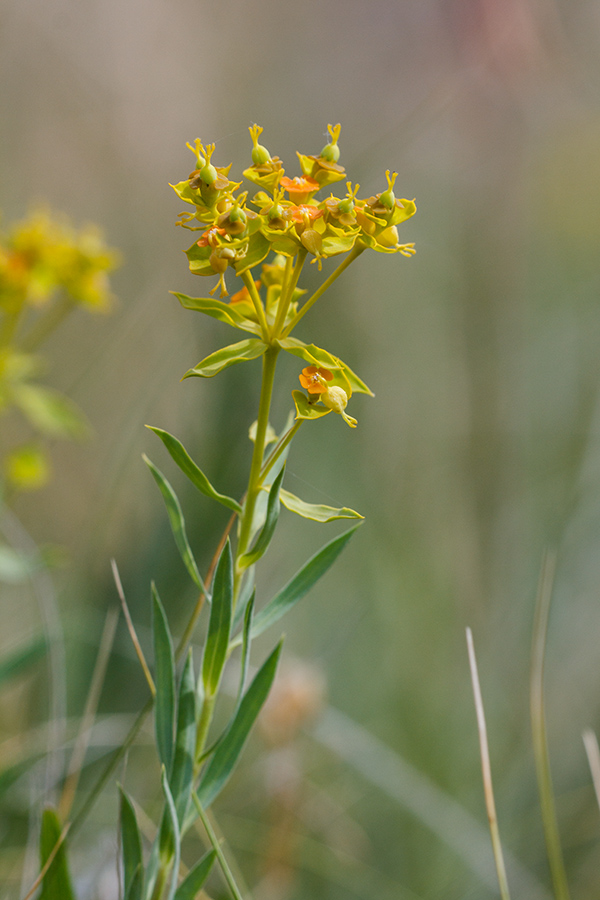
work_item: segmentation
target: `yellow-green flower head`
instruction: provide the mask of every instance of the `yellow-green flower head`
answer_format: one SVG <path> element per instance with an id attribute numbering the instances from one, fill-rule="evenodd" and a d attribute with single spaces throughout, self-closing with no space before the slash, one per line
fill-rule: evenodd
<path id="1" fill-rule="evenodd" d="M 350 427 L 356 427 L 358 421 L 345 412 L 351 392 L 348 384 L 348 391 L 338 385 L 332 384 L 334 377 L 333 372 L 324 367 L 311 365 L 304 368 L 299 376 L 300 383 L 307 391 L 311 402 L 320 401 L 330 410 L 342 416 Z"/>
<path id="2" fill-rule="evenodd" d="M 340 153 L 337 143 L 341 129 L 341 125 L 334 126 L 328 125 L 328 130 L 332 141 L 324 147 L 319 156 L 302 154 L 297 152 L 303 174 L 312 178 L 322 187 L 326 186 L 343 179 L 346 170 L 338 164 Z"/>
<path id="3" fill-rule="evenodd" d="M 275 190 L 284 171 L 281 161 L 277 156 L 272 157 L 267 148 L 262 145 L 258 144 L 258 138 L 263 131 L 262 127 L 255 124 L 249 128 L 250 134 L 253 142 L 252 159 L 253 165 L 242 172 L 245 178 L 270 192 Z"/>

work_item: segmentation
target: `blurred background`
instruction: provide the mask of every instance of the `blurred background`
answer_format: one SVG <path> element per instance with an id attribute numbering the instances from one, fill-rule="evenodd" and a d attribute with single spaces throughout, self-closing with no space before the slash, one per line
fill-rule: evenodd
<path id="1" fill-rule="evenodd" d="M 112 282 L 118 301 L 110 317 L 74 316 L 47 344 L 47 382 L 74 397 L 93 426 L 91 441 L 54 448 L 54 480 L 43 492 L 22 498 L 4 532 L 9 541 L 59 545 L 67 558 L 44 602 L 39 590 L 2 589 L 0 644 L 4 652 L 61 621 L 68 670 L 57 715 L 80 715 L 106 611 L 118 603 L 108 561 L 116 557 L 136 625 L 147 644 L 150 579 L 155 578 L 176 634 L 194 601 L 156 486 L 139 456 L 146 451 L 179 490 L 197 559 L 206 569 L 228 514 L 190 492 L 145 422 L 175 432 L 221 491 L 239 496 L 252 448 L 246 434 L 255 414 L 260 365 L 233 368 L 213 381 L 179 380 L 184 372 L 231 337 L 226 327 L 180 308 L 169 289 L 204 297 L 212 283 L 189 275 L 184 254 L 190 238 L 173 224 L 182 207 L 170 187 L 194 168 L 185 141 L 216 142 L 215 162 L 241 170 L 250 160 L 249 124 L 261 123 L 264 143 L 296 175 L 295 150 L 318 154 L 330 123 L 342 122 L 341 162 L 363 197 L 385 189 L 384 170 L 397 170 L 396 196 L 417 199 L 418 214 L 401 227 L 401 241 L 416 241 L 416 258 L 364 254 L 304 320 L 297 336 L 336 352 L 366 380 L 377 396 L 352 398 L 355 432 L 331 415 L 300 432 L 288 461 L 287 487 L 308 501 L 357 508 L 367 519 L 344 557 L 286 622 L 286 658 L 273 704 L 216 813 L 257 900 L 372 898 L 486 900 L 497 895 L 486 821 L 464 629 L 473 628 L 487 715 L 500 827 L 516 897 L 548 898 L 550 891 L 531 749 L 528 691 L 531 632 L 537 582 L 544 550 L 557 553 L 546 672 L 548 733 L 562 836 L 574 898 L 596 898 L 600 891 L 600 822 L 581 738 L 584 727 L 600 728 L 600 410 L 598 405 L 600 320 L 600 8 L 594 0 L 306 0 L 302 2 L 178 0 L 9 0 L 2 11 L 0 193 L 3 227 L 42 201 L 80 221 L 96 221 L 124 259 Z M 71 850 L 79 898 L 115 898 L 116 792 L 110 788 Z M 3 765 L 47 739 L 48 665 L 42 660 L 34 673 L 12 684 L 0 697 Z M 87 775 L 147 695 L 124 628 L 119 629 Z M 25 808 L 40 801 L 40 778 L 18 780 L 2 798 L 0 867 L 11 897 L 20 895 L 22 852 L 33 829 Z M 259 577 L 264 598 L 270 597 L 337 527 L 315 525 L 288 514 Z M 130 770 L 128 787 L 150 809 L 158 778 L 152 751 L 138 751 L 147 775 Z M 297 382 L 297 366 L 284 359 L 272 425 L 282 429 Z"/>

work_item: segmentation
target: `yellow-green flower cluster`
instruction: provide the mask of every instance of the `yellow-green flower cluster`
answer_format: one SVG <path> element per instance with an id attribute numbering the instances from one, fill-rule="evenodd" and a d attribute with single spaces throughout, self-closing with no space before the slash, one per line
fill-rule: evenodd
<path id="1" fill-rule="evenodd" d="M 197 275 L 218 275 L 222 298 L 226 296 L 225 273 L 232 267 L 238 275 L 264 261 L 271 252 L 291 259 L 304 249 L 320 267 L 323 259 L 349 252 L 355 247 L 370 248 L 382 253 L 400 253 L 408 257 L 415 252 L 413 243 L 400 244 L 396 227 L 414 214 L 417 209 L 413 200 L 397 199 L 393 191 L 396 173 L 386 172 L 387 189 L 367 199 L 357 197 L 359 186 L 346 181 L 346 193 L 340 197 L 332 193 L 320 200 L 318 196 L 325 189 L 347 178 L 344 167 L 339 164 L 340 152 L 338 144 L 340 126 L 328 126 L 331 141 L 316 155 L 298 154 L 301 175 L 286 176 L 281 160 L 257 142 L 263 129 L 256 125 L 249 128 L 253 143 L 252 164 L 243 171 L 243 177 L 259 188 L 249 201 L 247 191 L 237 193 L 242 182 L 229 179 L 230 167 L 215 167 L 212 162 L 215 145 L 204 146 L 199 139 L 192 148 L 198 163 L 187 179 L 173 186 L 179 197 L 194 207 L 194 212 L 181 214 L 180 224 L 193 230 L 202 230 L 202 235 L 187 251 L 190 270 Z"/>
<path id="2" fill-rule="evenodd" d="M 274 360 L 281 349 L 307 362 L 299 381 L 308 392 L 292 391 L 298 420 L 316 419 L 335 411 L 353 428 L 357 422 L 344 411 L 353 392 L 372 394 L 364 382 L 338 357 L 325 350 L 290 336 L 293 329 L 338 276 L 366 249 L 409 256 L 415 252 L 413 243 L 400 244 L 397 227 L 416 212 L 415 201 L 395 198 L 396 173 L 386 172 L 387 189 L 367 199 L 358 198 L 359 184 L 353 186 L 340 162 L 339 125 L 328 127 L 330 140 L 317 156 L 298 153 L 300 175 L 286 176 L 282 161 L 258 141 L 263 129 L 254 124 L 249 130 L 252 140 L 251 165 L 243 171 L 243 178 L 257 188 L 249 199 L 250 190 L 239 191 L 243 182 L 230 179 L 230 168 L 213 165 L 215 145 L 204 146 L 199 138 L 191 148 L 197 164 L 186 180 L 172 186 L 179 197 L 193 207 L 193 211 L 181 213 L 178 225 L 201 234 L 186 252 L 192 274 L 219 277 L 211 295 L 220 287 L 220 298 L 228 296 L 225 275 L 231 269 L 243 282 L 226 304 L 221 300 L 176 294 L 183 306 L 210 316 L 254 336 L 214 352 L 185 375 L 210 378 L 232 365 L 270 355 Z M 321 267 L 324 259 L 342 255 L 343 259 L 310 298 L 302 298 L 306 292 L 297 286 L 306 259 Z M 346 195 L 320 196 L 332 185 L 345 181 Z"/>
<path id="3" fill-rule="evenodd" d="M 75 404 L 59 392 L 36 383 L 43 366 L 36 352 L 43 340 L 54 331 L 72 310 L 80 306 L 92 311 L 106 311 L 113 300 L 107 275 L 117 265 L 118 255 L 106 246 L 98 229 L 91 225 L 76 230 L 64 217 L 58 217 L 42 208 L 0 236 L 0 415 L 5 420 L 7 412 L 16 411 L 29 423 L 30 438 L 24 443 L 12 448 L 6 435 L 2 435 L 1 445 L 3 457 L 0 469 L 5 485 L 11 490 L 31 490 L 41 487 L 49 477 L 49 462 L 42 442 L 43 438 L 77 437 L 86 432 L 85 422 Z"/>
<path id="4" fill-rule="evenodd" d="M 65 218 L 53 217 L 46 209 L 39 209 L 0 238 L 0 310 L 11 314 L 25 306 L 37 308 L 45 306 L 60 292 L 74 303 L 96 310 L 106 310 L 112 301 L 107 275 L 117 265 L 117 254 L 106 246 L 97 228 L 90 224 L 76 231 Z"/>

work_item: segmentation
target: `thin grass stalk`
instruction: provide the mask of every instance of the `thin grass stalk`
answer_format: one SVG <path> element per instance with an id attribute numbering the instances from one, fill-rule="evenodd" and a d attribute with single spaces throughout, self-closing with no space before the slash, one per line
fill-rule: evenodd
<path id="1" fill-rule="evenodd" d="M 595 732 L 590 729 L 586 729 L 582 735 L 583 741 L 587 756 L 598 806 L 600 807 L 600 750 Z"/>
<path id="2" fill-rule="evenodd" d="M 544 558 L 540 575 L 534 621 L 531 659 L 530 704 L 534 757 L 547 853 L 556 900 L 569 900 L 569 891 L 561 845 L 556 812 L 548 748 L 544 703 L 544 663 L 549 613 L 556 563 L 555 556 L 547 553 Z"/>
<path id="3" fill-rule="evenodd" d="M 79 731 L 72 754 L 58 807 L 59 817 L 63 822 L 68 818 L 72 807 L 91 732 L 91 728 L 96 715 L 98 705 L 115 636 L 119 615 L 117 609 L 110 609 L 107 614 L 83 714 Z"/>
<path id="4" fill-rule="evenodd" d="M 111 563 L 111 568 L 117 591 L 130 636 L 136 653 L 151 693 L 154 698 L 156 695 L 156 687 L 142 649 L 134 627 L 126 600 L 116 561 L 112 558 Z"/>
<path id="5" fill-rule="evenodd" d="M 213 848 L 227 884 L 235 900 L 243 900 L 243 897 L 237 884 L 232 871 L 222 849 L 221 843 L 214 831 L 206 812 L 200 802 L 195 791 L 192 793 L 193 801 L 210 843 Z"/>
<path id="6" fill-rule="evenodd" d="M 510 900 L 510 896 L 504 859 L 498 826 L 491 771 L 485 716 L 477 665 L 471 629 L 467 627 L 466 632 L 469 661 L 478 729 L 485 801 L 495 862 L 501 896 L 502 900 Z"/>

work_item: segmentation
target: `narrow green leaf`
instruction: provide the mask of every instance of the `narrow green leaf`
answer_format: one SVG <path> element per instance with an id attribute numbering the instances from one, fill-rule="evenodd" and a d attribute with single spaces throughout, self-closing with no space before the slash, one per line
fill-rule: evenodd
<path id="1" fill-rule="evenodd" d="M 242 649 L 240 667 L 240 679 L 236 704 L 236 709 L 239 708 L 243 695 L 248 672 L 250 655 L 251 641 L 251 630 L 252 620 L 255 602 L 256 591 L 254 590 L 246 607 L 244 615 L 244 625 L 242 635 Z"/>
<path id="2" fill-rule="evenodd" d="M 162 785 L 166 801 L 165 810 L 172 835 L 173 845 L 173 854 L 171 883 L 168 891 L 166 900 L 173 900 L 177 887 L 180 860 L 181 842 L 181 838 L 175 806 L 168 782 L 167 774 L 163 766 L 162 775 Z"/>
<path id="3" fill-rule="evenodd" d="M 222 301 L 211 298 L 193 298 L 177 292 L 172 292 L 184 308 L 201 312 L 209 316 L 239 329 L 243 330 L 256 334 L 261 334 L 260 324 L 244 317 L 233 306 Z"/>
<path id="4" fill-rule="evenodd" d="M 152 583 L 154 660 L 156 693 L 154 714 L 156 739 L 159 757 L 168 772 L 170 772 L 173 759 L 174 745 L 175 710 L 175 667 L 173 645 L 164 609 L 154 584 Z"/>
<path id="5" fill-rule="evenodd" d="M 121 787 L 119 787 L 120 795 L 120 821 L 124 879 L 124 896 L 130 900 L 140 900 L 142 893 L 142 878 L 135 876 L 143 872 L 142 842 L 134 809 L 129 799 Z"/>
<path id="6" fill-rule="evenodd" d="M 188 371 L 183 377 L 197 376 L 206 378 L 214 376 L 229 366 L 246 361 L 255 359 L 263 355 L 267 349 L 267 344 L 256 338 L 244 340 L 235 344 L 222 348 L 204 359 L 196 366 Z"/>
<path id="7" fill-rule="evenodd" d="M 230 729 L 221 741 L 200 780 L 197 795 L 202 806 L 206 809 L 220 792 L 231 775 L 251 729 L 267 697 L 273 682 L 282 645 L 281 640 L 256 675 L 241 702 Z"/>
<path id="8" fill-rule="evenodd" d="M 206 591 L 190 547 L 185 528 L 185 522 L 179 501 L 171 485 L 146 455 L 142 454 L 143 458 L 151 472 L 163 496 L 175 542 L 184 563 L 194 583 L 206 594 Z"/>
<path id="9" fill-rule="evenodd" d="M 283 465 L 279 473 L 273 482 L 269 494 L 265 522 L 261 531 L 258 536 L 254 545 L 250 551 L 242 555 L 239 560 L 240 567 L 247 567 L 253 564 L 266 552 L 274 533 L 278 520 L 280 508 L 280 490 L 285 471 L 285 465 Z"/>
<path id="10" fill-rule="evenodd" d="M 36 384 L 28 384 L 22 383 L 15 386 L 13 393 L 13 400 L 34 427 L 43 433 L 52 437 L 63 438 L 81 438 L 86 436 L 90 429 L 80 410 L 70 398 L 53 389 Z"/>
<path id="11" fill-rule="evenodd" d="M 174 900 L 194 900 L 206 881 L 216 857 L 215 851 L 211 850 L 193 867 L 177 889 L 174 896 Z"/>
<path id="12" fill-rule="evenodd" d="M 347 508 L 335 508 L 321 504 L 311 504 L 304 501 L 286 490 L 282 489 L 280 493 L 281 504 L 288 510 L 308 519 L 322 523 L 326 523 L 343 518 L 348 518 L 363 519 L 364 517 L 354 510 Z"/>
<path id="13" fill-rule="evenodd" d="M 141 864 L 135 871 L 130 886 L 129 891 L 125 893 L 124 900 L 141 900 L 143 893 L 143 881 L 144 873 Z"/>
<path id="14" fill-rule="evenodd" d="M 43 878 L 41 894 L 38 900 L 75 900 L 68 868 L 65 843 L 63 843 L 58 850 L 53 860 Z M 47 807 L 42 815 L 40 838 L 40 855 L 42 867 L 46 864 L 61 834 L 61 825 L 55 810 Z"/>
<path id="15" fill-rule="evenodd" d="M 175 750 L 172 774 L 170 780 L 170 786 L 180 828 L 184 821 L 191 799 L 191 793 L 193 785 L 193 768 L 196 732 L 196 688 L 192 652 L 190 648 L 181 677 L 179 692 Z"/>
<path id="16" fill-rule="evenodd" d="M 46 654 L 46 643 L 44 637 L 37 637 L 30 643 L 4 656 L 0 661 L 0 684 L 19 675 L 30 668 L 36 662 Z"/>
<path id="17" fill-rule="evenodd" d="M 204 652 L 202 668 L 202 678 L 207 697 L 216 694 L 227 655 L 231 627 L 233 592 L 233 572 L 231 547 L 228 539 L 217 564 L 213 585 L 211 609 L 207 636 Z"/>
<path id="18" fill-rule="evenodd" d="M 253 638 L 262 633 L 290 610 L 314 585 L 329 569 L 360 525 L 356 525 L 327 544 L 309 560 L 277 595 L 255 616 L 252 631 Z"/>
<path id="19" fill-rule="evenodd" d="M 146 426 L 160 438 L 174 461 L 198 490 L 202 493 L 238 513 L 242 513 L 242 507 L 236 500 L 220 493 L 212 486 L 205 475 L 191 458 L 180 441 L 168 432 L 153 426 Z"/>
<path id="20" fill-rule="evenodd" d="M 342 360 L 327 351 L 312 344 L 306 344 L 297 338 L 289 337 L 279 341 L 281 348 L 313 365 L 322 366 L 333 371 L 340 369 L 349 383 L 353 393 L 364 393 L 373 396 L 372 392 L 368 387 Z"/>
<path id="21" fill-rule="evenodd" d="M 299 390 L 293 390 L 292 395 L 296 410 L 296 419 L 317 419 L 329 414 L 332 410 L 322 405 L 319 406 L 309 402 L 306 394 Z"/>

